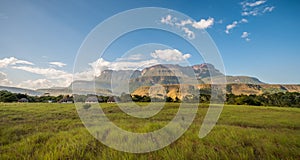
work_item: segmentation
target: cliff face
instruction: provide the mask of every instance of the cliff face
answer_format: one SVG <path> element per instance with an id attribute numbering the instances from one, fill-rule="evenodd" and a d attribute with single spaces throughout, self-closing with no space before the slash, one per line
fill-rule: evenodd
<path id="1" fill-rule="evenodd" d="M 265 84 L 227 84 L 226 87 L 226 93 L 231 93 L 237 95 L 242 95 L 240 94 L 248 95 L 252 94 L 259 95 L 264 93 L 268 93 L 289 92 L 300 92 L 300 85 L 287 85 L 271 84 L 273 85 Z M 155 95 L 159 95 L 163 93 L 167 93 L 165 95 L 174 99 L 177 97 L 177 98 L 182 99 L 182 97 L 189 95 L 197 94 L 199 89 L 200 90 L 204 90 L 202 89 L 210 90 L 212 85 L 208 84 L 201 84 L 196 86 L 194 85 L 164 85 L 159 89 L 161 90 L 151 90 L 151 86 L 143 86 L 132 92 L 132 95 L 138 95 L 145 96 L 143 95 L 149 96 L 150 94 Z"/>

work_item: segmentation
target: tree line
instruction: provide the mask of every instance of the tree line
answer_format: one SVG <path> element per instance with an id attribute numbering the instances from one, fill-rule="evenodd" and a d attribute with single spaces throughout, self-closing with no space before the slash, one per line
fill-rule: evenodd
<path id="1" fill-rule="evenodd" d="M 159 98 L 152 98 L 148 96 L 132 95 L 123 93 L 119 96 L 110 96 L 88 95 L 76 95 L 75 98 L 72 96 L 65 96 L 61 95 L 57 96 L 31 96 L 26 94 L 16 93 L 12 93 L 8 91 L 2 90 L 0 93 L 0 102 L 18 102 L 20 99 L 25 98 L 30 102 L 64 102 L 70 101 L 71 102 L 75 101 L 78 102 L 85 102 L 89 96 L 93 96 L 97 97 L 97 102 L 103 103 L 110 102 L 131 102 L 129 101 L 138 102 L 183 102 L 181 101 L 187 102 L 191 102 L 210 103 L 211 97 L 210 90 L 200 90 L 199 96 L 193 95 L 186 96 L 181 99 L 177 97 L 173 98 L 169 97 Z M 296 92 L 282 92 L 278 93 L 266 93 L 259 95 L 242 95 L 226 94 L 225 100 L 224 97 L 220 96 L 220 101 L 225 101 L 225 104 L 243 105 L 266 106 L 296 107 L 300 107 L 300 93 Z"/>
<path id="2" fill-rule="evenodd" d="M 51 101 L 54 102 L 58 102 L 66 96 L 61 95 L 57 96 L 32 96 L 25 94 L 17 93 L 13 93 L 5 90 L 1 90 L 3 91 L 0 91 L 0 102 L 18 102 L 20 99 L 24 98 L 28 100 L 30 102 L 47 102 Z"/>
<path id="3" fill-rule="evenodd" d="M 281 92 L 277 93 L 269 94 L 271 93 L 265 93 L 261 95 L 241 95 L 227 94 L 226 98 L 226 102 L 227 104 L 246 105 L 265 106 L 271 106 L 290 107 L 300 107 L 300 93 L 296 92 L 288 92 L 282 93 L 284 92 Z"/>

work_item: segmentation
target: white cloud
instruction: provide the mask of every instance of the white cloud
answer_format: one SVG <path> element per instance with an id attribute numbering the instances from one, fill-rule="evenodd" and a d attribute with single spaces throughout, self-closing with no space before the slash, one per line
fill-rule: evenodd
<path id="1" fill-rule="evenodd" d="M 66 72 L 61 70 L 59 70 L 52 68 L 40 68 L 36 67 L 22 66 L 14 66 L 11 68 L 16 69 L 23 70 L 28 72 L 44 76 L 46 79 L 50 80 L 56 80 L 56 82 L 52 82 L 56 84 L 54 85 L 59 87 L 62 86 L 64 87 L 68 85 L 72 82 L 72 74 Z"/>
<path id="2" fill-rule="evenodd" d="M 241 23 L 248 23 L 248 20 L 244 18 L 243 18 L 238 22 Z"/>
<path id="3" fill-rule="evenodd" d="M 131 70 L 143 68 L 158 64 L 159 64 L 157 60 L 155 59 L 153 59 L 141 61 L 131 62 L 133 61 L 119 61 L 111 62 L 107 61 L 102 58 L 101 58 L 97 60 L 96 61 L 89 64 L 92 68 L 92 70 L 87 70 L 86 72 L 78 73 L 77 79 L 78 78 L 89 77 L 100 76 L 102 71 L 107 69 L 116 70 Z"/>
<path id="4" fill-rule="evenodd" d="M 191 57 L 191 55 L 189 54 L 182 54 L 179 50 L 175 49 L 167 49 L 163 50 L 156 50 L 152 53 L 151 54 L 152 57 L 156 59 L 158 59 L 169 62 L 171 61 L 174 62 L 180 62 L 187 59 Z"/>
<path id="5" fill-rule="evenodd" d="M 0 68 L 5 68 L 9 66 L 10 65 L 22 64 L 31 65 L 35 65 L 32 63 L 24 60 L 20 60 L 14 57 L 10 57 L 8 58 L 0 59 Z"/>
<path id="6" fill-rule="evenodd" d="M 183 26 L 194 23 L 191 21 L 193 20 L 188 19 L 187 20 L 183 20 L 179 23 L 176 23 L 177 26 Z"/>
<path id="7" fill-rule="evenodd" d="M 267 0 L 258 0 L 251 2 L 250 2 L 247 0 L 240 3 L 242 7 L 242 11 L 241 15 L 244 16 L 257 16 L 262 15 L 268 12 L 272 12 L 273 11 L 275 7 L 274 6 L 270 6 L 267 4 Z M 241 37 L 247 41 L 250 41 L 250 38 L 248 38 L 249 34 L 248 32 L 243 32 Z M 238 22 L 240 23 L 248 23 L 248 20 L 243 18 L 243 19 Z M 229 31 L 228 29 L 227 29 L 225 31 L 228 35 Z"/>
<path id="8" fill-rule="evenodd" d="M 231 30 L 236 27 L 237 27 L 238 24 L 248 23 L 248 20 L 244 18 L 240 19 L 242 20 L 232 22 L 232 24 L 227 25 L 226 28 L 225 33 L 229 34 L 230 33 L 230 29 Z"/>
<path id="9" fill-rule="evenodd" d="M 245 38 L 249 36 L 249 33 L 247 32 L 243 32 L 241 36 L 241 38 Z"/>
<path id="10" fill-rule="evenodd" d="M 49 64 L 55 66 L 59 67 L 63 67 L 67 65 L 66 64 L 61 62 L 49 62 Z"/>
<path id="11" fill-rule="evenodd" d="M 62 87 L 69 86 L 73 80 L 93 80 L 95 76 L 100 76 L 102 71 L 107 69 L 116 70 L 129 70 L 140 69 L 158 64 L 162 62 L 178 62 L 182 61 L 191 57 L 191 54 L 183 54 L 179 51 L 175 49 L 167 49 L 165 50 L 155 50 L 151 55 L 152 58 L 148 59 L 142 60 L 141 59 L 143 55 L 141 54 L 129 55 L 131 56 L 121 58 L 116 61 L 112 62 L 107 61 L 102 58 L 96 60 L 96 61 L 89 63 L 89 66 L 86 71 L 75 73 L 73 74 L 59 69 L 48 67 L 50 68 L 43 68 L 32 66 L 23 65 L 21 66 L 14 65 L 10 68 L 28 72 L 42 76 L 41 78 L 33 80 L 29 78 L 28 80 L 22 82 L 17 84 L 17 87 L 36 89 L 39 88 Z M 6 74 L 0 72 L 0 84 L 8 85 L 13 83 L 6 78 Z M 12 59 L 15 61 L 10 60 L 9 63 L 1 64 L 4 66 L 11 64 L 30 64 L 24 61 Z M 59 62 L 49 62 L 49 64 L 59 66 L 64 66 Z M 3 61 L 8 62 L 8 60 L 6 59 Z"/>
<path id="12" fill-rule="evenodd" d="M 270 12 L 271 12 L 276 8 L 273 6 L 271 7 L 265 7 L 263 11 L 263 13 Z"/>
<path id="13" fill-rule="evenodd" d="M 239 22 L 235 21 L 233 23 L 226 26 L 226 29 L 225 31 L 228 35 L 230 32 L 229 31 L 236 27 L 238 23 Z"/>
<path id="14" fill-rule="evenodd" d="M 173 26 L 174 24 L 173 20 L 174 21 L 177 19 L 173 19 L 171 15 L 167 15 L 166 17 L 162 17 L 161 19 L 161 23 L 166 24 Z"/>
<path id="15" fill-rule="evenodd" d="M 252 2 L 247 2 L 245 1 L 241 3 L 243 7 L 243 8 L 250 7 L 255 7 L 265 3 L 267 1 L 265 0 L 259 0 L 254 2 L 250 3 Z"/>
<path id="16" fill-rule="evenodd" d="M 94 71 L 91 69 L 89 69 L 89 70 L 81 72 L 74 73 L 73 76 L 73 81 L 80 80 L 84 80 L 89 81 L 94 80 L 95 76 L 96 76 Z"/>
<path id="17" fill-rule="evenodd" d="M 241 36 L 241 38 L 245 39 L 246 41 L 250 41 L 249 35 L 251 34 L 248 32 L 243 32 Z"/>
<path id="18" fill-rule="evenodd" d="M 254 2 L 249 2 L 245 1 L 241 3 L 242 7 L 242 11 L 241 15 L 244 16 L 254 16 L 263 15 L 264 13 L 271 12 L 273 11 L 275 7 L 273 6 L 268 6 L 264 4 L 268 1 L 264 0 L 259 0 Z M 262 5 L 263 4 L 265 5 Z"/>
<path id="19" fill-rule="evenodd" d="M 55 87 L 54 83 L 52 81 L 45 79 L 39 79 L 35 80 L 27 80 L 22 82 L 17 85 L 17 87 L 26 88 L 35 89 L 48 88 Z"/>
<path id="20" fill-rule="evenodd" d="M 195 28 L 198 29 L 205 29 L 211 27 L 214 23 L 214 18 L 208 18 L 207 20 L 203 19 L 202 18 L 199 22 L 195 22 L 191 25 Z"/>
<path id="21" fill-rule="evenodd" d="M 242 16 L 251 16 L 249 15 L 253 16 L 257 16 L 259 14 L 259 10 L 256 9 L 251 11 L 246 11 L 242 12 Z"/>
<path id="22" fill-rule="evenodd" d="M 70 74 L 64 71 L 60 70 L 59 70 L 52 68 L 42 68 L 26 66 L 14 66 L 11 68 L 22 70 L 33 73 L 41 75 L 45 75 L 44 76 L 49 78 L 52 79 L 63 78 L 61 77 L 67 76 Z"/>
<path id="23" fill-rule="evenodd" d="M 187 28 L 188 27 L 183 27 L 182 29 L 186 34 L 189 39 L 194 39 L 195 37 L 195 33 Z"/>
<path id="24" fill-rule="evenodd" d="M 100 58 L 94 62 L 88 64 L 92 67 L 92 68 L 94 72 L 94 76 L 98 76 L 101 75 L 101 72 L 106 69 L 108 69 L 109 66 L 111 66 L 111 62 L 109 62 L 103 59 L 104 58 Z"/>
<path id="25" fill-rule="evenodd" d="M 195 33 L 188 27 L 192 27 L 196 29 L 205 29 L 209 28 L 214 25 L 214 18 L 202 19 L 199 22 L 195 21 L 190 20 L 192 19 L 181 20 L 179 23 L 178 20 L 176 17 L 172 17 L 171 15 L 167 15 L 166 17 L 161 18 L 160 22 L 164 24 L 171 25 L 169 26 L 174 26 L 174 25 L 178 27 L 179 29 L 183 30 L 188 38 L 193 39 L 195 38 Z M 222 23 L 222 21 L 218 22 L 221 23 Z"/>
<path id="26" fill-rule="evenodd" d="M 12 85 L 12 82 L 7 79 L 7 75 L 5 73 L 1 72 L 0 73 L 0 85 L 7 86 Z"/>
<path id="27" fill-rule="evenodd" d="M 214 24 L 214 18 L 208 18 L 207 20 L 205 19 L 201 19 L 199 22 L 193 21 L 189 19 L 180 21 L 180 23 L 176 23 L 175 22 L 176 26 L 181 27 L 183 27 L 187 25 L 191 25 L 193 28 L 198 29 L 206 29 L 210 27 Z M 223 22 L 221 21 L 220 21 L 221 23 Z"/>

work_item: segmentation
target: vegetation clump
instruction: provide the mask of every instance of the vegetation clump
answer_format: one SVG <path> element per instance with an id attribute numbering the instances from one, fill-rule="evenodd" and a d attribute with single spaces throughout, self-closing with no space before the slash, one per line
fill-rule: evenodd
<path id="1" fill-rule="evenodd" d="M 91 106 L 91 104 L 84 104 L 83 107 L 85 110 L 89 109 Z"/>

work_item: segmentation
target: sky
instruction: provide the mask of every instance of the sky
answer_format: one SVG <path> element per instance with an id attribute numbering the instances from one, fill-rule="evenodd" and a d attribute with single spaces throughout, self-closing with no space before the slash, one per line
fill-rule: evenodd
<path id="1" fill-rule="evenodd" d="M 78 60 L 76 58 L 81 46 L 88 35 L 96 26 L 111 17 L 126 10 L 144 7 L 163 7 L 180 12 L 191 18 L 185 19 L 178 19 L 170 14 L 163 15 L 155 22 L 165 27 L 175 27 L 183 32 L 181 36 L 175 35 L 171 33 L 153 29 L 138 30 L 121 36 L 105 50 L 104 54 L 88 62 L 90 69 L 84 73 L 79 73 L 74 76 L 88 79 L 95 75 L 99 75 L 103 69 L 131 69 L 127 66 L 135 68 L 161 63 L 189 64 L 193 65 L 205 62 L 187 41 L 195 39 L 195 31 L 205 30 L 214 42 L 223 61 L 226 75 L 243 75 L 257 77 L 263 82 L 275 84 L 300 84 L 299 63 L 300 58 L 299 31 L 300 25 L 298 7 L 300 2 L 296 1 L 276 0 L 230 0 L 226 1 L 214 0 L 173 1 L 161 0 L 141 0 L 137 1 L 129 0 L 125 2 L 120 0 L 90 0 L 86 1 L 80 0 L 75 1 L 67 0 L 62 1 L 58 0 L 47 1 L 29 0 L 0 0 L 0 85 L 35 89 L 53 87 L 66 87 L 72 82 L 74 66 Z M 114 28 L 122 28 L 127 21 L 131 22 L 131 18 L 120 21 Z M 135 20 L 145 22 L 148 18 Z"/>

